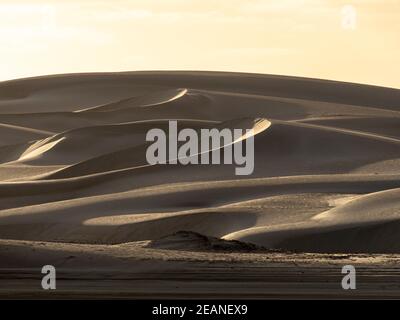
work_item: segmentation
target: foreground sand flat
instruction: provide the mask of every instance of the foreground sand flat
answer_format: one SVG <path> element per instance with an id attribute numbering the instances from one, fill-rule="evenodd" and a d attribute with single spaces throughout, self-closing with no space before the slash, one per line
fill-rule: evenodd
<path id="1" fill-rule="evenodd" d="M 351 294 L 360 296 L 399 296 L 396 264 L 400 248 L 400 90 L 324 80 L 251 74 L 213 72 L 130 72 L 57 75 L 0 82 L 0 242 L 1 296 L 42 295 L 37 290 L 36 270 L 45 264 L 53 264 L 63 276 L 56 294 L 60 297 L 120 296 L 126 297 L 198 295 L 246 297 L 323 296 L 336 297 L 345 294 L 340 286 L 340 267 L 347 263 L 360 265 L 360 289 Z M 146 133 L 153 128 L 168 129 L 168 120 L 178 120 L 178 128 L 228 128 L 254 129 L 255 154 L 253 175 L 235 176 L 235 165 L 149 165 L 145 156 L 147 148 Z M 255 252 L 200 250 L 196 241 L 183 241 L 178 245 L 144 246 L 182 230 L 256 246 Z"/>
<path id="2" fill-rule="evenodd" d="M 281 252 L 232 252 L 187 250 L 162 250 L 148 247 L 147 241 L 112 246 L 10 241 L 1 241 L 0 257 L 3 266 L 0 270 L 0 298 L 53 298 L 57 299 L 70 298 L 137 298 L 141 299 L 174 298 L 204 299 L 209 298 L 237 299 L 288 298 L 300 299 L 304 298 L 331 299 L 398 298 L 400 288 L 399 255 L 339 254 L 308 254 Z M 41 265 L 46 263 L 57 265 L 57 290 L 49 292 L 41 289 Z M 355 265 L 357 272 L 357 290 L 344 291 L 341 286 L 341 267 L 348 264 Z M 16 263 L 20 264 L 18 268 L 12 268 Z"/>

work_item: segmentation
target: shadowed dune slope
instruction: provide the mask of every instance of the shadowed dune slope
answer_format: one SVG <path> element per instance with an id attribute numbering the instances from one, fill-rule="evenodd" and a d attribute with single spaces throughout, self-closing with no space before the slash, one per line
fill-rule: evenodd
<path id="1" fill-rule="evenodd" d="M 261 243 L 270 247 L 284 247 L 290 250 L 310 250 L 316 252 L 332 252 L 336 251 L 347 252 L 380 252 L 389 253 L 398 252 L 400 248 L 399 242 L 400 220 L 400 189 L 393 189 L 357 197 L 353 200 L 321 213 L 312 216 L 300 222 L 250 228 L 226 235 L 225 239 L 233 239 L 255 243 Z"/>

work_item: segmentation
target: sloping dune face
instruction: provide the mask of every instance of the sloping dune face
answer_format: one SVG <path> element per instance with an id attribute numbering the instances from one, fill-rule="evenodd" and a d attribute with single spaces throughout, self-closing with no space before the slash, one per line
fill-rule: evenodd
<path id="1" fill-rule="evenodd" d="M 130 73 L 60 75 L 0 82 L 0 239 L 112 244 L 144 240 L 155 240 L 182 231 L 190 231 L 227 240 L 239 240 L 269 248 L 310 252 L 356 252 L 381 253 L 400 252 L 400 90 L 321 80 L 250 74 L 206 72 L 134 72 Z M 239 144 L 254 141 L 254 170 L 248 175 L 236 175 L 237 163 L 208 164 L 182 163 L 182 154 L 163 163 L 150 164 L 145 154 L 152 143 L 145 138 L 151 129 L 161 129 L 168 133 L 172 121 L 176 121 L 177 130 L 191 129 L 200 135 L 201 130 L 241 129 L 244 133 L 231 142 L 196 152 L 197 157 L 219 151 L 222 157 Z"/>

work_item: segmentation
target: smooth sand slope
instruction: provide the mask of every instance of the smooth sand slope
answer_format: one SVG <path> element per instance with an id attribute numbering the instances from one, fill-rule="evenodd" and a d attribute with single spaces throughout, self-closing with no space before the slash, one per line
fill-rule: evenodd
<path id="1" fill-rule="evenodd" d="M 29 267 L 36 259 L 27 253 L 31 247 L 49 246 L 48 257 L 63 256 L 78 246 L 84 252 L 94 244 L 102 245 L 112 257 L 113 248 L 126 245 L 142 246 L 138 241 L 151 241 L 146 251 L 134 251 L 138 254 L 174 249 L 177 242 L 186 255 L 199 249 L 195 242 L 204 236 L 223 238 L 216 244 L 239 243 L 238 247 L 322 253 L 400 253 L 400 90 L 323 80 L 264 75 L 215 72 L 133 72 L 59 75 L 0 82 L 0 245 L 2 249 L 0 267 Z M 254 173 L 249 176 L 235 176 L 235 165 L 226 164 L 216 165 L 148 164 L 145 157 L 147 148 L 146 133 L 154 127 L 168 131 L 168 120 L 178 120 L 178 129 L 193 128 L 198 132 L 203 128 L 254 129 L 255 155 Z M 192 231 L 201 234 L 182 241 L 171 236 L 181 231 Z M 227 242 L 223 240 L 237 240 L 241 242 Z"/>

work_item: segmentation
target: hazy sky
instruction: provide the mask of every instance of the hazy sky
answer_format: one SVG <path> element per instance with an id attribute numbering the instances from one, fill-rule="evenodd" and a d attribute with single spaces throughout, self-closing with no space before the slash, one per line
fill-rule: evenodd
<path id="1" fill-rule="evenodd" d="M 253 72 L 323 78 L 388 86 L 400 88 L 400 0 L 229 0 L 79 0 L 57 0 L 51 1 L 29 0 L 0 0 L 0 80 L 44 74 L 92 71 L 163 70 L 217 70 Z"/>

